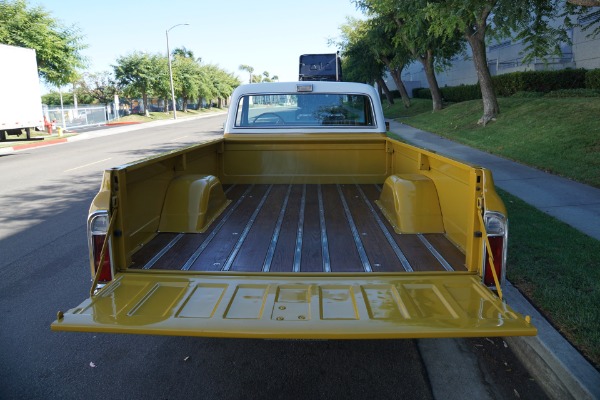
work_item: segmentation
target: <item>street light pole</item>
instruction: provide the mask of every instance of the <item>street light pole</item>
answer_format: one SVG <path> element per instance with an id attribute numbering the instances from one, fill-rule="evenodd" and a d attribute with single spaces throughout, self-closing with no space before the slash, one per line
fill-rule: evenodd
<path id="1" fill-rule="evenodd" d="M 176 111 L 176 104 L 174 90 L 173 77 L 172 70 L 171 57 L 169 45 L 169 37 L 168 35 L 169 31 L 178 26 L 189 25 L 188 23 L 183 23 L 181 24 L 177 24 L 173 26 L 166 30 L 167 52 L 169 72 L 170 82 L 171 93 L 173 113 L 173 117 L 176 121 L 177 118 Z"/>

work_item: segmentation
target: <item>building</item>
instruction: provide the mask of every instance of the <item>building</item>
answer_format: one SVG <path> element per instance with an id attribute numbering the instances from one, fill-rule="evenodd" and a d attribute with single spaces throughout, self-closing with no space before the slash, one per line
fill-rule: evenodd
<path id="1" fill-rule="evenodd" d="M 600 68 L 600 34 L 594 38 L 587 37 L 594 27 L 584 32 L 579 28 L 571 29 L 568 33 L 572 43 L 561 46 L 561 57 L 551 56 L 544 60 L 537 59 L 524 65 L 522 52 L 525 47 L 523 43 L 510 39 L 503 40 L 487 46 L 487 61 L 492 76 L 519 71 L 544 70 L 552 70 L 570 68 L 580 68 L 591 69 Z M 456 57 L 451 66 L 444 71 L 436 74 L 437 79 L 440 87 L 477 83 L 477 75 L 472 58 L 470 46 L 467 45 L 467 54 Z M 402 79 L 410 96 L 412 96 L 412 88 L 429 87 L 422 64 L 418 62 L 414 62 L 403 70 Z M 391 90 L 395 90 L 396 86 L 391 76 L 387 75 L 383 79 Z M 581 23 L 590 22 L 583 19 L 579 19 Z M 595 24 L 600 26 L 600 20 Z"/>

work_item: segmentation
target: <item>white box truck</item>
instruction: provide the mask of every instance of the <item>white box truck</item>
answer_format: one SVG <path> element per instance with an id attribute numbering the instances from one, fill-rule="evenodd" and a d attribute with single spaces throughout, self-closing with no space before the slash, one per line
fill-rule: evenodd
<path id="1" fill-rule="evenodd" d="M 34 128 L 44 126 L 40 87 L 35 50 L 31 49 L 0 44 L 0 58 L 2 62 L 0 66 L 0 140 L 5 141 L 8 135 L 19 135 L 25 132 L 27 139 L 31 139 L 31 133 Z"/>

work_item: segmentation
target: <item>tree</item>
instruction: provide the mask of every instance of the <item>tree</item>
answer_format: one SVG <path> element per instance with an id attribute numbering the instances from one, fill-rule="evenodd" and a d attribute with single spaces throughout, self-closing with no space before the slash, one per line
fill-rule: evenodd
<path id="1" fill-rule="evenodd" d="M 584 31 L 592 30 L 587 36 L 593 38 L 600 36 L 600 24 L 597 23 L 600 21 L 600 0 L 569 0 L 566 10 L 570 14 L 579 15 L 584 22 L 580 24 L 578 21 L 577 25 Z"/>
<path id="2" fill-rule="evenodd" d="M 117 82 L 123 87 L 127 94 L 132 96 L 141 95 L 143 101 L 144 111 L 147 116 L 149 114 L 148 105 L 148 95 L 159 83 L 161 75 L 161 64 L 160 60 L 163 56 L 139 52 L 120 57 L 116 60 L 117 64 L 113 66 Z"/>
<path id="3" fill-rule="evenodd" d="M 245 71 L 249 73 L 249 83 L 252 83 L 252 79 L 253 77 L 252 73 L 254 72 L 254 68 L 253 67 L 248 65 L 243 64 L 238 67 L 239 69 L 240 70 Z"/>
<path id="4" fill-rule="evenodd" d="M 376 18 L 368 21 L 367 39 L 371 44 L 372 50 L 380 61 L 384 63 L 396 85 L 406 108 L 410 107 L 410 99 L 405 87 L 401 79 L 402 69 L 413 61 L 413 57 L 408 49 L 400 43 L 394 46 L 394 39 L 397 35 L 397 27 L 391 26 L 386 28 L 386 24 Z"/>
<path id="5" fill-rule="evenodd" d="M 279 79 L 277 75 L 271 76 L 269 72 L 267 71 L 263 71 L 262 75 L 253 75 L 252 77 L 252 81 L 256 83 L 265 82 L 271 82 L 275 81 Z"/>
<path id="6" fill-rule="evenodd" d="M 183 112 L 187 112 L 187 108 L 188 100 L 198 96 L 200 88 L 200 65 L 192 58 L 179 55 L 176 55 L 173 64 L 173 75 L 175 92 L 177 96 L 182 98 L 183 102 L 182 108 Z"/>
<path id="7" fill-rule="evenodd" d="M 193 51 L 186 48 L 186 47 L 183 47 L 179 48 L 175 48 L 170 54 L 174 57 L 181 57 L 194 59 L 194 55 Z"/>
<path id="8" fill-rule="evenodd" d="M 484 112 L 478 123 L 484 125 L 495 118 L 500 111 L 494 90 L 486 58 L 486 36 L 499 37 L 510 37 L 516 35 L 516 40 L 521 40 L 527 44 L 524 61 L 537 57 L 545 58 L 549 53 L 560 53 L 560 44 L 569 41 L 564 27 L 554 27 L 551 22 L 557 20 L 563 9 L 563 0 L 432 0 L 426 7 L 426 16 L 431 25 L 429 33 L 443 40 L 449 37 L 453 37 L 458 33 L 464 37 L 472 49 L 473 59 L 481 89 Z"/>
<path id="9" fill-rule="evenodd" d="M 200 90 L 203 98 L 208 99 L 210 104 L 213 99 L 217 98 L 217 105 L 220 109 L 222 105 L 222 101 L 230 96 L 235 88 L 240 85 L 239 80 L 231 73 L 229 73 L 215 65 L 211 64 L 201 66 L 202 74 L 202 82 Z"/>
<path id="10" fill-rule="evenodd" d="M 371 84 L 375 81 L 381 89 L 385 92 L 387 100 L 389 104 L 394 104 L 393 96 L 382 78 L 385 66 L 377 56 L 374 50 L 368 34 L 369 24 L 365 21 L 349 18 L 346 23 L 340 27 L 341 33 L 341 39 L 336 45 L 341 49 L 343 68 L 346 80 Z"/>
<path id="11" fill-rule="evenodd" d="M 46 82 L 59 87 L 74 81 L 77 75 L 77 69 L 85 67 L 85 59 L 79 52 L 87 47 L 82 42 L 82 37 L 77 26 L 65 26 L 51 16 L 49 12 L 40 7 L 28 7 L 25 0 L 0 1 L 0 43 L 16 46 L 35 49 L 40 78 Z"/>
<path id="12" fill-rule="evenodd" d="M 78 82 L 79 86 L 77 90 L 78 97 L 81 96 L 85 96 L 97 100 L 98 102 L 106 105 L 110 103 L 114 100 L 114 95 L 119 93 L 120 89 L 109 71 L 103 71 L 105 72 L 93 73 L 84 73 L 81 80 Z"/>
<path id="13" fill-rule="evenodd" d="M 377 16 L 379 23 L 383 24 L 383 28 L 388 31 L 396 31 L 392 41 L 396 47 L 401 46 L 409 52 L 412 58 L 420 62 L 423 66 L 431 92 L 434 111 L 442 109 L 442 97 L 435 73 L 435 69 L 447 64 L 455 56 L 463 51 L 463 44 L 458 35 L 448 35 L 442 38 L 430 34 L 430 22 L 426 17 L 427 0 L 354 0 L 358 7 L 371 15 Z"/>

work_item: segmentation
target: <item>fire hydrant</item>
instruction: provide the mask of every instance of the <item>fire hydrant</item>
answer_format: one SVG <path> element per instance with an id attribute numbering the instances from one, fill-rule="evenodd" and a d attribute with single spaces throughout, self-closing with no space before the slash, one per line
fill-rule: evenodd
<path id="1" fill-rule="evenodd" d="M 52 124 L 47 120 L 45 116 L 44 117 L 44 125 L 48 134 L 51 135 L 52 135 Z"/>
<path id="2" fill-rule="evenodd" d="M 59 126 L 58 125 L 57 130 L 58 136 L 61 137 L 63 136 L 63 128 Z"/>

